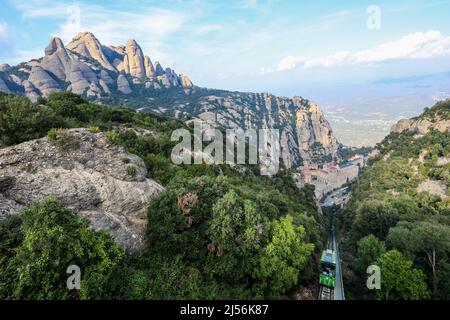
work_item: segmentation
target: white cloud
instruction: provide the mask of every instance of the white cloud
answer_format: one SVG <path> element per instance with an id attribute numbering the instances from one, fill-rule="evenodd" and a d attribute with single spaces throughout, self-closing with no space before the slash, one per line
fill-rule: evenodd
<path id="1" fill-rule="evenodd" d="M 287 56 L 280 61 L 277 67 L 277 71 L 285 71 L 295 69 L 300 62 L 304 62 L 305 60 L 305 58 L 304 57 L 292 56 Z"/>
<path id="2" fill-rule="evenodd" d="M 8 30 L 8 26 L 4 23 L 0 22 L 0 56 L 5 54 L 12 50 L 12 41 Z"/>
<path id="3" fill-rule="evenodd" d="M 325 68 L 355 64 L 372 64 L 395 60 L 418 59 L 427 59 L 450 55 L 450 36 L 443 35 L 439 30 L 431 30 L 426 32 L 417 32 L 406 36 L 398 40 L 386 43 L 372 49 L 361 50 L 357 52 L 341 51 L 330 55 L 311 58 L 307 58 L 299 56 L 288 56 L 282 59 L 278 65 L 277 71 L 283 71 L 301 68 L 307 69 L 321 67 Z"/>
<path id="4" fill-rule="evenodd" d="M 58 1 L 49 0 L 40 2 L 34 1 L 17 3 L 17 8 L 21 11 L 25 19 L 40 18 L 53 19 L 60 23 L 58 29 L 51 35 L 60 37 L 66 44 L 79 32 L 89 31 L 96 35 L 104 45 L 116 45 L 125 44 L 128 39 L 132 38 L 136 39 L 146 53 L 155 59 L 168 63 L 173 62 L 170 56 L 164 51 L 165 44 L 164 42 L 168 36 L 181 30 L 191 18 L 188 13 L 166 9 L 142 7 L 132 11 L 125 11 L 82 2 L 77 5 L 69 4 L 65 5 Z M 208 31 L 206 27 L 202 31 L 203 33 Z M 213 29 L 218 27 L 210 27 L 209 31 Z"/>
<path id="5" fill-rule="evenodd" d="M 207 34 L 213 32 L 220 31 L 224 30 L 225 27 L 223 25 L 219 24 L 204 24 L 206 25 L 201 25 L 196 28 L 195 32 L 200 35 Z"/>
<path id="6" fill-rule="evenodd" d="M 0 23 L 0 41 L 4 40 L 5 39 L 9 38 L 7 30 L 7 28 L 6 24 L 2 23 Z"/>

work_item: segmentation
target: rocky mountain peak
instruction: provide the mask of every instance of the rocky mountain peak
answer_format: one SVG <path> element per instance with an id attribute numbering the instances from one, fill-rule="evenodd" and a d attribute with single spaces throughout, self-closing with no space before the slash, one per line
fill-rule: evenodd
<path id="1" fill-rule="evenodd" d="M 68 49 L 81 55 L 81 56 L 88 57 L 94 59 L 103 67 L 109 70 L 116 70 L 104 54 L 101 43 L 99 41 L 92 33 L 88 32 L 83 32 L 75 36 L 71 42 L 67 45 L 67 49 Z"/>
<path id="2" fill-rule="evenodd" d="M 6 72 L 11 70 L 11 66 L 8 64 L 0 64 L 0 72 Z"/>
<path id="3" fill-rule="evenodd" d="M 137 78 L 143 78 L 146 76 L 146 72 L 144 62 L 144 58 L 143 51 L 134 39 L 130 39 L 127 43 L 125 50 L 125 55 L 123 64 L 123 68 L 125 72 Z"/>
<path id="4" fill-rule="evenodd" d="M 74 37 L 70 43 L 64 46 L 62 40 L 56 37 L 52 39 L 45 49 L 45 56 L 41 59 L 22 63 L 21 74 L 16 74 L 10 66 L 5 64 L 0 65 L 0 92 L 21 94 L 28 97 L 35 102 L 39 96 L 45 96 L 54 91 L 67 90 L 94 99 L 110 96 L 115 92 L 126 95 L 131 94 L 136 87 L 132 89 L 130 85 L 142 84 L 146 89 L 159 90 L 176 87 L 183 88 L 183 82 L 188 89 L 193 87 L 192 81 L 185 79 L 181 81 L 176 73 L 170 68 L 164 69 L 159 63 L 153 64 L 149 56 L 145 56 L 140 46 L 134 39 L 130 39 L 125 46 L 105 46 L 90 32 L 81 32 Z"/>
<path id="5" fill-rule="evenodd" d="M 193 84 L 189 77 L 187 75 L 181 74 L 179 77 L 181 83 L 184 88 L 192 88 L 193 86 Z"/>
<path id="6" fill-rule="evenodd" d="M 65 50 L 64 44 L 63 43 L 61 39 L 57 37 L 53 37 L 48 46 L 46 47 L 45 51 L 45 55 L 48 56 L 52 55 L 54 53 L 58 50 Z"/>
<path id="7" fill-rule="evenodd" d="M 151 60 L 148 56 L 145 56 L 144 59 L 145 72 L 147 77 L 150 78 L 151 78 L 155 76 L 155 69 L 153 64 Z"/>
<path id="8" fill-rule="evenodd" d="M 156 61 L 154 65 L 155 73 L 156 76 L 162 75 L 164 74 L 164 70 L 159 61 Z"/>

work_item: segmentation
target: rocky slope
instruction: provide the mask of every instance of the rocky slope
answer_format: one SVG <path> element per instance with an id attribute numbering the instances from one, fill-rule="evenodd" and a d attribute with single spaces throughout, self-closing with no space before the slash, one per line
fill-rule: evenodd
<path id="1" fill-rule="evenodd" d="M 126 46 L 103 46 L 93 34 L 86 32 L 78 34 L 66 47 L 59 38 L 53 38 L 45 50 L 44 57 L 14 66 L 0 65 L 0 91 L 25 95 L 34 101 L 55 91 L 68 90 L 99 102 L 121 104 L 179 118 L 196 117 L 209 121 L 213 121 L 226 128 L 277 128 L 281 130 L 282 157 L 285 166 L 289 168 L 297 166 L 303 161 L 318 161 L 337 157 L 338 144 L 329 124 L 316 104 L 300 97 L 288 98 L 275 96 L 267 93 L 257 94 L 199 88 L 185 75 L 178 75 L 170 68 L 164 69 L 159 62 L 152 63 L 150 57 L 144 55 L 139 45 L 133 40 L 129 40 Z"/>
<path id="2" fill-rule="evenodd" d="M 391 132 L 396 133 L 401 133 L 406 131 L 414 133 L 417 137 L 422 136 L 428 133 L 429 131 L 434 130 L 441 132 L 449 131 L 450 125 L 450 119 L 447 119 L 447 114 L 437 114 L 433 112 L 432 115 L 429 110 L 428 113 L 426 112 L 422 115 L 418 117 L 410 119 L 403 119 L 399 121 L 391 128 Z M 439 102 L 444 105 L 450 103 L 450 100 Z"/>
<path id="3" fill-rule="evenodd" d="M 346 286 L 346 296 L 352 299 L 402 299 L 409 300 L 418 299 L 417 293 L 405 295 L 404 282 L 382 285 L 390 280 L 383 277 L 383 268 L 381 264 L 381 288 L 383 295 L 367 290 L 366 283 L 367 278 L 366 269 L 371 260 L 379 263 L 390 253 L 382 253 L 386 250 L 396 250 L 413 266 L 425 274 L 426 282 L 422 285 L 425 298 L 430 293 L 435 300 L 448 299 L 450 295 L 448 282 L 449 276 L 448 270 L 439 267 L 447 262 L 450 252 L 448 244 L 450 237 L 450 199 L 449 195 L 450 185 L 450 100 L 446 100 L 426 109 L 422 115 L 408 120 L 401 120 L 392 128 L 392 132 L 379 143 L 367 166 L 351 186 L 351 197 L 345 209 L 337 215 L 343 241 L 344 276 L 352 285 Z M 364 241 L 370 241 L 370 246 L 373 250 L 369 260 L 362 258 L 367 252 L 361 249 L 369 243 Z M 393 274 L 400 274 L 405 268 L 397 266 L 392 269 Z M 416 290 L 418 282 L 414 281 L 411 285 Z M 384 250 L 375 249 L 378 244 L 383 246 Z"/>
<path id="4" fill-rule="evenodd" d="M 102 133 L 93 134 L 81 128 L 58 132 L 54 142 L 47 137 L 0 149 L 0 217 L 5 214 L 15 214 L 24 206 L 33 201 L 39 201 L 48 196 L 54 196 L 65 204 L 90 220 L 92 227 L 96 230 L 108 230 L 115 240 L 124 247 L 132 251 L 138 250 L 145 246 L 145 228 L 147 220 L 147 206 L 151 198 L 164 189 L 161 185 L 146 177 L 147 172 L 144 162 L 137 156 L 127 153 L 122 147 L 109 144 Z"/>

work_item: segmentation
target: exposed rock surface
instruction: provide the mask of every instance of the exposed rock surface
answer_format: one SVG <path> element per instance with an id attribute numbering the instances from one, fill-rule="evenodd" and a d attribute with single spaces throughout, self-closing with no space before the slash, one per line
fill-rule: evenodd
<path id="1" fill-rule="evenodd" d="M 314 102 L 309 102 L 309 108 L 302 108 L 297 111 L 297 121 L 296 125 L 298 130 L 298 137 L 302 159 L 309 160 L 313 157 L 320 157 L 328 154 L 333 157 L 337 157 L 337 152 L 338 144 L 336 139 L 332 133 L 331 128 L 323 113 Z"/>
<path id="2" fill-rule="evenodd" d="M 325 119 L 322 113 L 314 103 L 300 97 L 291 98 L 280 97 L 267 93 L 258 94 L 222 91 L 193 91 L 198 97 L 195 104 L 187 102 L 181 99 L 173 101 L 172 107 L 160 112 L 166 115 L 181 118 L 188 116 L 195 116 L 208 123 L 213 123 L 225 128 L 238 128 L 247 129 L 251 128 L 262 129 L 272 128 L 279 129 L 280 138 L 281 156 L 284 165 L 288 168 L 294 167 L 300 164 L 302 160 L 314 162 L 322 160 L 324 156 L 337 157 L 338 144 L 329 124 Z"/>
<path id="3" fill-rule="evenodd" d="M 58 91 L 59 87 L 57 82 L 49 75 L 49 73 L 39 66 L 36 66 L 32 68 L 30 75 L 28 79 L 33 85 L 36 88 L 45 96 L 53 92 L 54 92 Z"/>
<path id="4" fill-rule="evenodd" d="M 62 146 L 58 139 L 55 143 L 46 138 L 27 142 L 14 146 L 0 149 L 0 218 L 5 214 L 13 214 L 32 201 L 39 201 L 48 196 L 54 196 L 71 208 L 90 220 L 92 226 L 95 230 L 106 229 L 119 244 L 132 251 L 145 247 L 145 228 L 147 221 L 147 207 L 150 199 L 163 190 L 162 186 L 146 177 L 147 171 L 142 159 L 125 151 L 122 147 L 110 145 L 102 133 L 94 134 L 82 129 L 66 130 L 66 144 Z M 136 174 L 131 176 L 127 171 L 127 166 L 134 166 Z"/>
<path id="5" fill-rule="evenodd" d="M 132 92 L 129 83 L 127 79 L 124 75 L 119 75 L 117 79 L 117 84 L 118 90 L 124 94 L 128 94 Z"/>
<path id="6" fill-rule="evenodd" d="M 180 75 L 180 81 L 183 87 L 188 88 L 192 88 L 193 86 L 193 84 L 190 78 L 186 75 Z"/>
<path id="7" fill-rule="evenodd" d="M 134 77 L 141 78 L 146 77 L 146 72 L 144 64 L 144 58 L 142 50 L 135 40 L 129 40 L 126 47 L 124 59 L 123 64 L 123 69 L 125 73 L 129 74 Z"/>
<path id="8" fill-rule="evenodd" d="M 403 119 L 399 121 L 391 128 L 391 132 L 398 133 L 403 132 L 407 130 L 414 133 L 418 135 L 423 135 L 427 134 L 431 130 L 436 130 L 441 132 L 450 131 L 450 120 L 445 119 L 441 119 L 438 117 L 432 121 L 429 119 L 422 117 L 419 118 L 411 119 Z"/>
<path id="9" fill-rule="evenodd" d="M 448 191 L 445 182 L 441 181 L 434 180 L 428 179 L 428 180 L 421 182 L 418 188 L 419 193 L 420 192 L 427 192 L 431 195 L 437 196 L 441 198 L 442 199 L 448 198 Z"/>
<path id="10" fill-rule="evenodd" d="M 115 71 L 115 69 L 105 55 L 103 51 L 102 46 L 96 37 L 92 33 L 88 32 L 84 32 L 79 34 L 67 45 L 67 49 L 68 49 L 81 55 L 85 57 L 89 57 L 95 60 L 103 67 L 109 70 Z"/>
<path id="11" fill-rule="evenodd" d="M 153 78 L 155 74 L 155 70 L 150 58 L 147 56 L 145 56 L 144 59 L 145 73 L 148 78 Z"/>
<path id="12" fill-rule="evenodd" d="M 8 64 L 0 64 L 0 72 L 7 72 L 11 70 L 11 66 Z"/>
<path id="13" fill-rule="evenodd" d="M 58 50 L 63 49 L 64 49 L 64 45 L 61 39 L 57 38 L 53 38 L 50 43 L 46 48 L 45 51 L 44 50 L 46 56 L 52 55 L 54 53 Z"/>
<path id="14" fill-rule="evenodd" d="M 4 80 L 1 77 L 0 80 L 0 92 L 11 93 L 11 92 L 8 87 Z"/>

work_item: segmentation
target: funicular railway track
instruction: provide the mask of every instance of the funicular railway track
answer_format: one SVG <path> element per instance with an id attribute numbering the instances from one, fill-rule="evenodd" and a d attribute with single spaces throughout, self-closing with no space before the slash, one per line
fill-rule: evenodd
<path id="1" fill-rule="evenodd" d="M 328 279 L 324 279 L 321 275 L 320 281 L 319 294 L 319 300 L 334 300 L 334 289 L 332 286 L 332 281 L 328 282 Z M 330 239 L 328 242 L 326 251 L 322 254 L 321 263 L 321 270 L 323 267 L 323 262 L 325 258 L 329 252 L 334 252 L 334 245 L 332 240 Z"/>
<path id="2" fill-rule="evenodd" d="M 328 242 L 326 250 L 323 251 L 321 258 L 321 273 L 319 277 L 319 282 L 320 286 L 318 300 L 345 300 L 341 271 L 339 249 L 336 242 L 335 228 L 334 223 L 334 217 L 333 222 L 331 236 Z"/>
<path id="3" fill-rule="evenodd" d="M 324 286 L 320 286 L 319 293 L 319 300 L 334 300 L 334 290 L 331 288 Z"/>

